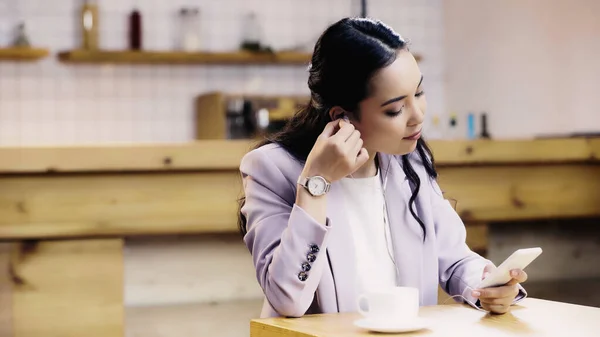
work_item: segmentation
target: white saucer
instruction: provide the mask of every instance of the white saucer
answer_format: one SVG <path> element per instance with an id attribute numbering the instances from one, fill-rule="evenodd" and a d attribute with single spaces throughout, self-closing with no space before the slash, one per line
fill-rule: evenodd
<path id="1" fill-rule="evenodd" d="M 417 331 L 426 328 L 430 325 L 430 321 L 423 318 L 418 317 L 409 321 L 398 322 L 390 321 L 382 321 L 372 320 L 365 318 L 357 320 L 354 323 L 355 326 L 371 331 L 375 332 L 392 333 L 397 333 Z"/>

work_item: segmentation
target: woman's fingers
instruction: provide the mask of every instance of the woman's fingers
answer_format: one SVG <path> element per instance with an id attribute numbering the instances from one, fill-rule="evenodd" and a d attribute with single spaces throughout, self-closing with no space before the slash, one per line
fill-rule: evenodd
<path id="1" fill-rule="evenodd" d="M 341 120 L 339 122 L 340 129 L 331 137 L 337 139 L 337 141 L 344 142 L 346 142 L 353 133 L 355 131 L 355 127 L 352 124 L 344 122 L 345 121 Z"/>
<path id="2" fill-rule="evenodd" d="M 495 270 L 496 268 L 493 264 L 489 264 L 485 266 L 484 269 L 482 276 L 482 280 L 484 279 L 491 274 L 491 272 Z"/>
<path id="3" fill-rule="evenodd" d="M 354 150 L 354 149 L 357 145 L 357 143 L 361 142 L 361 146 L 362 148 L 362 143 L 361 136 L 360 132 L 358 130 L 354 130 L 350 136 L 348 138 L 346 142 L 348 145 L 350 150 Z M 357 154 L 360 149 L 360 147 L 354 152 L 352 153 Z"/>
<path id="4" fill-rule="evenodd" d="M 479 299 L 481 305 L 484 309 L 493 313 L 502 314 L 508 312 L 518 293 L 518 288 L 517 284 L 527 281 L 527 274 L 521 270 L 517 269 L 511 271 L 510 275 L 512 278 L 505 286 L 493 287 L 482 289 L 477 289 L 472 292 L 473 296 Z M 489 265 L 484 268 L 482 278 L 485 278 L 497 268 L 493 265 Z"/>
<path id="5" fill-rule="evenodd" d="M 498 314 L 503 314 L 508 312 L 510 308 L 510 306 L 506 305 L 500 305 L 492 304 L 482 303 L 482 307 L 487 311 Z"/>
<path id="6" fill-rule="evenodd" d="M 369 157 L 368 151 L 364 148 L 361 148 L 361 149 L 356 159 L 356 167 L 358 168 L 365 164 Z"/>
<path id="7" fill-rule="evenodd" d="M 508 285 L 513 285 L 524 282 L 528 279 L 528 275 L 524 271 L 519 269 L 514 269 L 516 270 L 511 270 L 510 274 L 512 278 L 507 284 Z"/>
<path id="8" fill-rule="evenodd" d="M 473 292 L 473 296 L 481 299 L 496 298 L 502 298 L 511 296 L 515 297 L 518 293 L 518 289 L 516 285 L 505 285 L 507 286 L 494 287 L 482 289 L 479 289 Z"/>
<path id="9" fill-rule="evenodd" d="M 351 149 L 351 154 L 356 156 L 357 157 L 359 156 L 360 152 L 363 147 L 363 142 L 361 138 L 359 138 L 354 144 L 352 150 Z"/>
<path id="10" fill-rule="evenodd" d="M 482 298 L 480 299 L 480 303 L 484 303 L 490 305 L 510 305 L 514 301 L 514 297 L 510 296 L 506 297 L 500 298 Z"/>
<path id="11" fill-rule="evenodd" d="M 329 138 L 335 135 L 337 127 L 338 127 L 339 123 L 339 121 L 332 121 L 328 123 L 327 123 L 322 133 L 321 134 L 322 137 Z"/>

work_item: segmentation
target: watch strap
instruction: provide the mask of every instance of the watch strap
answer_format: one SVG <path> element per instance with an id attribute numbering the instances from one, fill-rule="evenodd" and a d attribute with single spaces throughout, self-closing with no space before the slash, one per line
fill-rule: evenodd
<path id="1" fill-rule="evenodd" d="M 300 176 L 297 181 L 297 185 L 298 184 L 304 187 L 307 187 L 308 179 L 310 178 L 306 177 Z"/>
<path id="2" fill-rule="evenodd" d="M 297 181 L 297 184 L 305 188 L 310 194 L 314 196 L 308 187 L 308 183 L 311 178 L 314 178 L 312 177 L 306 177 L 300 176 Z M 315 176 L 313 177 L 317 177 L 321 179 L 325 182 L 325 188 L 322 195 L 327 193 L 329 192 L 331 187 L 331 183 L 321 176 Z"/>

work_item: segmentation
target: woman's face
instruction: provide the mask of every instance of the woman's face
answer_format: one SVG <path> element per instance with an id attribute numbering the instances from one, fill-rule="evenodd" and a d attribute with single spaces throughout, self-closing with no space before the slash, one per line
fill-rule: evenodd
<path id="1" fill-rule="evenodd" d="M 359 103 L 360 113 L 360 120 L 351 118 L 352 122 L 361 133 L 365 148 L 372 154 L 379 152 L 395 155 L 401 155 L 409 153 L 415 149 L 422 130 L 422 125 L 427 104 L 422 87 L 422 75 L 415 59 L 410 52 L 403 50 L 398 53 L 398 57 L 393 63 L 377 72 L 372 79 L 370 89 L 371 96 Z"/>

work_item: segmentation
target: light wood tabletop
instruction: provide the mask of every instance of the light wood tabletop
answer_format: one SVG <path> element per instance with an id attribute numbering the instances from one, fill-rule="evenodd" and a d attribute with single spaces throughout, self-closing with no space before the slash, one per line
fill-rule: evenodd
<path id="1" fill-rule="evenodd" d="M 584 337 L 600 336 L 600 308 L 582 306 L 529 298 L 512 307 L 511 312 L 503 315 L 492 315 L 460 304 L 442 305 L 421 308 L 419 315 L 428 319 L 431 323 L 428 328 L 417 332 L 396 334 L 398 336 L 453 336 L 466 337 L 475 336 L 479 337 L 524 336 L 530 337 L 539 336 L 551 337 L 555 336 Z M 349 313 L 305 316 L 301 318 L 269 318 L 252 320 L 250 326 L 250 337 L 353 337 L 373 335 L 386 336 L 386 334 L 369 332 L 355 326 L 352 322 L 361 318 L 359 314 Z"/>

